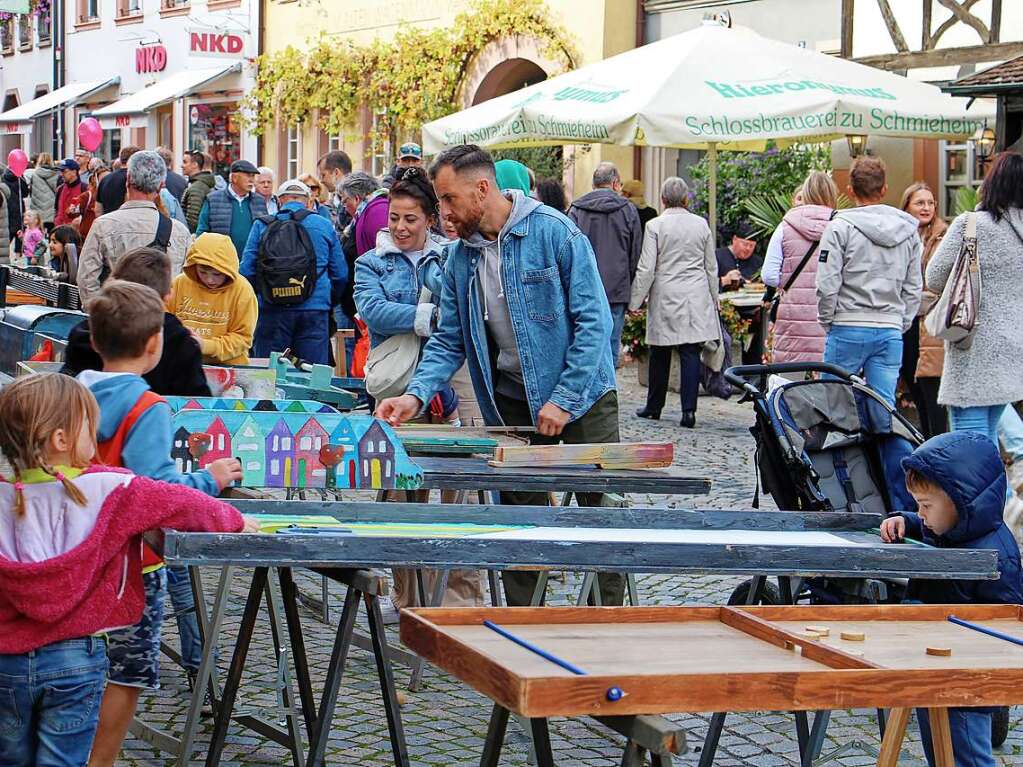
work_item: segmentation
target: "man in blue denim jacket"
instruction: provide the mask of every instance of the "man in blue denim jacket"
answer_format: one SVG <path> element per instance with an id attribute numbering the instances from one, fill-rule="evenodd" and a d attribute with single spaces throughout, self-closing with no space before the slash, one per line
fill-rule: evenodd
<path id="1" fill-rule="evenodd" d="M 396 425 L 416 416 L 436 391 L 445 386 L 465 361 L 485 420 L 490 425 L 536 426 L 535 443 L 611 443 L 619 440 L 616 382 L 610 347 L 612 324 L 610 309 L 589 241 L 565 215 L 513 190 L 504 195 L 497 187 L 492 157 L 474 144 L 446 150 L 437 157 L 430 171 L 444 220 L 455 229 L 461 239 L 450 246 L 445 266 L 439 325 L 427 344 L 420 364 L 404 396 L 381 401 L 376 414 Z M 509 604 L 529 604 L 536 574 L 507 572 L 503 575 Z M 605 604 L 621 603 L 623 580 L 612 573 L 600 580 Z M 548 501 L 545 493 L 503 493 L 503 503 L 544 505 Z M 601 494 L 580 497 L 581 505 L 601 505 Z"/>

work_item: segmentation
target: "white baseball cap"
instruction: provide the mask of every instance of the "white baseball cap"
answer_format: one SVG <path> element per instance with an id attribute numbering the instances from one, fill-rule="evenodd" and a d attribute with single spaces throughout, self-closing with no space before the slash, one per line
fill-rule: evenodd
<path id="1" fill-rule="evenodd" d="M 277 196 L 293 195 L 295 196 L 312 197 L 311 188 L 299 179 L 291 179 L 284 182 L 278 187 Z"/>

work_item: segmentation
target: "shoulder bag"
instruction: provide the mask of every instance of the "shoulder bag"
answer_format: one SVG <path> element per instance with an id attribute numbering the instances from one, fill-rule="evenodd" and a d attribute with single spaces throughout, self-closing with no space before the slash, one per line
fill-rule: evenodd
<path id="1" fill-rule="evenodd" d="M 962 245 L 947 281 L 940 296 L 923 318 L 925 328 L 932 336 L 946 341 L 961 349 L 968 349 L 972 343 L 981 301 L 982 284 L 979 263 L 977 239 L 977 213 L 969 213 L 966 219 Z"/>
<path id="2" fill-rule="evenodd" d="M 422 339 L 414 331 L 391 336 L 379 345 L 370 349 L 365 365 L 365 380 L 367 393 L 377 400 L 398 396 L 404 393 L 418 365 Z M 432 298 L 432 292 L 424 286 L 419 295 L 419 304 L 430 302 Z"/>

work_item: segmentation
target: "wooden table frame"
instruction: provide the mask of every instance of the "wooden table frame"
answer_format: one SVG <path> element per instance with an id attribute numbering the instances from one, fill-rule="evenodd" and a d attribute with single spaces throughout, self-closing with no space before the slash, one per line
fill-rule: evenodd
<path id="1" fill-rule="evenodd" d="M 554 767 L 547 722 L 550 717 L 653 714 L 703 711 L 802 710 L 845 708 L 893 708 L 881 746 L 878 767 L 896 767 L 911 708 L 926 708 L 930 715 L 936 767 L 954 767 L 948 707 L 1007 705 L 1023 703 L 1023 668 L 950 668 L 937 674 L 934 669 L 904 669 L 887 667 L 777 625 L 776 621 L 945 621 L 953 613 L 968 620 L 1013 619 L 1023 622 L 1023 608 L 1016 605 L 878 605 L 822 607 L 592 608 L 417 608 L 402 612 L 401 642 L 495 702 L 481 760 L 481 767 L 497 767 L 510 711 L 529 718 L 539 767 Z M 487 618 L 511 631 L 523 624 L 682 623 L 689 621 L 717 621 L 762 642 L 796 652 L 827 669 L 762 673 L 666 674 L 658 676 L 556 675 L 553 664 L 551 677 L 522 676 L 485 653 L 443 631 L 445 625 L 479 625 Z M 623 699 L 609 704 L 604 693 L 613 686 L 629 691 Z"/>

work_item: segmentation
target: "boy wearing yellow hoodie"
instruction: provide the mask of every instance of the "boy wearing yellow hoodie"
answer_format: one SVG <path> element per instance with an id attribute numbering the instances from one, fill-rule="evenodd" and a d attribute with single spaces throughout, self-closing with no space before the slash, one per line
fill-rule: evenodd
<path id="1" fill-rule="evenodd" d="M 204 360 L 211 364 L 247 364 L 258 314 L 256 295 L 247 279 L 240 278 L 238 254 L 229 236 L 205 232 L 197 238 L 188 251 L 182 273 L 174 279 L 168 310 L 177 316 L 199 341 Z"/>

